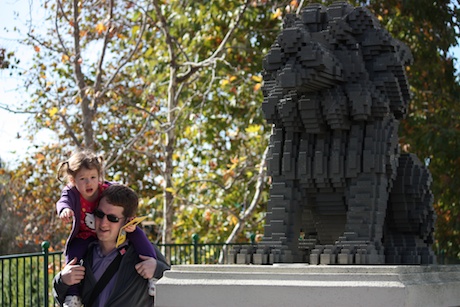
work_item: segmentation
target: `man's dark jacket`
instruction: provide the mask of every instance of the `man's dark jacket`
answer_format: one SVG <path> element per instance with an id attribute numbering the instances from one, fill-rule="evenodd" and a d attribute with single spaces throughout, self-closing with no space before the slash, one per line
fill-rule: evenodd
<path id="1" fill-rule="evenodd" d="M 105 306 L 153 306 L 153 297 L 148 295 L 148 280 L 139 275 L 135 269 L 135 265 L 141 261 L 133 246 L 130 246 L 122 257 L 118 272 L 117 281 Z M 87 302 L 96 283 L 93 273 L 91 269 L 94 249 L 96 245 L 91 245 L 84 260 L 85 269 L 85 277 L 80 290 L 82 297 L 82 301 L 85 306 L 89 306 Z M 60 306 L 63 304 L 67 290 L 69 286 L 65 285 L 60 278 L 60 273 L 54 277 L 53 284 L 53 296 Z M 158 249 L 156 245 L 154 245 L 157 257 L 157 267 L 153 276 L 158 279 L 162 277 L 165 270 L 169 270 L 170 268 L 161 252 Z"/>

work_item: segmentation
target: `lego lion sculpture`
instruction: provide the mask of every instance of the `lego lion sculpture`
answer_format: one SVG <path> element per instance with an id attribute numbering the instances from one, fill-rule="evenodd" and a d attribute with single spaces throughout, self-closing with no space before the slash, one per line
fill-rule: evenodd
<path id="1" fill-rule="evenodd" d="M 243 248 L 235 253 L 242 255 L 240 262 L 260 264 L 303 262 L 313 264 L 428 264 L 436 262 L 432 249 L 435 214 L 432 206 L 433 198 L 430 188 L 432 178 L 428 170 L 414 154 L 401 153 L 398 141 L 398 123 L 405 116 L 410 98 L 409 87 L 404 68 L 413 60 L 410 51 L 404 44 L 392 37 L 366 8 L 351 6 L 343 1 L 327 7 L 317 4 L 312 4 L 303 9 L 299 15 L 289 15 L 284 19 L 283 28 L 264 60 L 264 99 L 262 108 L 267 121 L 273 126 L 269 147 L 268 170 L 272 180 L 263 239 L 253 251 Z"/>

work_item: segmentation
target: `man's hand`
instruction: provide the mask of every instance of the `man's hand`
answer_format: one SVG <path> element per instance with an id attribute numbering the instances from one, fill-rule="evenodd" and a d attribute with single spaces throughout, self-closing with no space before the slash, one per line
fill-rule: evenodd
<path id="1" fill-rule="evenodd" d="M 77 265 L 77 259 L 76 257 L 70 261 L 63 269 L 61 272 L 61 279 L 63 283 L 69 286 L 74 285 L 79 283 L 84 279 L 85 273 L 85 267 L 81 265 Z"/>
<path id="2" fill-rule="evenodd" d="M 139 275 L 140 275 L 145 279 L 149 279 L 153 277 L 157 266 L 157 260 L 154 258 L 146 256 L 140 255 L 139 254 L 139 258 L 143 260 L 143 261 L 135 265 L 135 268 Z"/>
<path id="3" fill-rule="evenodd" d="M 65 223 L 69 223 L 72 222 L 72 218 L 74 215 L 74 214 L 73 210 L 69 209 L 70 208 L 66 208 L 62 210 L 59 215 L 59 218 L 65 222 Z"/>

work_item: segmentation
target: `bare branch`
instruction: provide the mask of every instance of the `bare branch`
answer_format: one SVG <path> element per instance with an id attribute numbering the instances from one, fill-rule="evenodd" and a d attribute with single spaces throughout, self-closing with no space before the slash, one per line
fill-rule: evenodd
<path id="1" fill-rule="evenodd" d="M 64 51 L 60 49 L 51 47 L 49 44 L 47 44 L 39 39 L 39 38 L 35 36 L 30 33 L 27 33 L 27 37 L 33 41 L 34 42 L 35 42 L 40 46 L 57 53 L 63 53 Z"/>
<path id="2" fill-rule="evenodd" d="M 113 9 L 114 1 L 112 0 L 109 2 L 108 17 L 109 15 L 107 28 L 105 32 L 103 43 L 101 50 L 101 54 L 99 58 L 97 67 L 96 78 L 94 86 L 94 91 L 95 95 L 92 97 L 94 110 L 97 110 L 99 97 L 100 97 L 99 93 L 102 81 L 102 77 L 103 71 L 102 67 L 104 62 L 105 55 L 106 53 L 109 40 L 109 36 L 112 26 L 113 13 Z"/>
<path id="3" fill-rule="evenodd" d="M 260 199 L 262 193 L 265 185 L 266 171 L 266 161 L 268 153 L 268 145 L 263 154 L 259 167 L 259 173 L 257 177 L 257 183 L 255 189 L 255 193 L 251 202 L 250 206 L 244 211 L 242 216 L 238 218 L 239 220 L 237 224 L 234 228 L 232 232 L 229 236 L 226 241 L 227 244 L 233 242 L 237 236 L 243 229 L 246 221 L 254 212 Z"/>
<path id="4" fill-rule="evenodd" d="M 81 103 L 82 117 L 83 118 L 82 122 L 84 134 L 84 141 L 85 145 L 89 148 L 93 148 L 94 144 L 94 138 L 93 133 L 92 120 L 94 115 L 94 111 L 90 107 L 90 100 L 86 92 L 86 88 L 87 88 L 81 65 L 81 55 L 79 19 L 79 9 L 78 0 L 73 0 L 73 16 L 74 20 L 73 29 L 73 36 L 75 52 L 75 56 L 73 60 L 74 71 L 74 75 L 75 79 L 78 89 L 79 95 L 82 99 Z"/>
<path id="5" fill-rule="evenodd" d="M 222 55 L 225 46 L 238 26 L 247 8 L 251 1 L 247 0 L 240 11 L 238 15 L 232 26 L 227 33 L 224 38 L 221 42 L 219 46 L 210 57 L 202 61 L 197 63 L 195 62 L 186 62 L 181 65 L 188 65 L 192 67 L 205 67 L 210 65 L 223 58 L 220 58 Z"/>
<path id="6" fill-rule="evenodd" d="M 57 1 L 57 4 L 58 8 L 56 9 L 55 24 L 55 29 L 61 46 L 62 46 L 64 53 L 65 54 L 70 57 L 69 51 L 65 45 L 64 41 L 63 41 L 60 33 L 59 30 L 58 19 L 59 21 L 59 10 L 65 18 L 67 22 L 69 21 L 66 15 L 67 14 L 64 14 L 62 6 L 61 1 Z"/>
<path id="7" fill-rule="evenodd" d="M 143 35 L 146 29 L 147 24 L 146 19 L 146 13 L 144 13 L 141 26 L 139 32 L 134 48 L 131 50 L 127 57 L 122 60 L 119 65 L 111 76 L 105 83 L 101 90 L 100 90 L 96 88 L 95 92 L 96 94 L 96 98 L 102 97 L 109 89 L 110 83 L 111 85 L 113 81 L 119 73 L 123 67 L 127 65 L 129 63 L 141 44 L 143 37 Z M 106 36 L 109 34 L 110 28 L 108 28 L 106 35 Z"/>
<path id="8" fill-rule="evenodd" d="M 22 110 L 16 109 L 12 109 L 8 106 L 10 105 L 0 104 L 0 109 L 2 109 L 8 112 L 10 112 L 16 114 L 36 114 L 39 112 L 29 111 Z"/>
<path id="9" fill-rule="evenodd" d="M 112 151 L 107 159 L 108 163 L 107 162 L 106 168 L 109 168 L 115 164 L 123 154 L 133 146 L 143 135 L 147 129 L 149 125 L 150 121 L 150 116 L 148 116 L 143 124 L 142 128 L 139 131 L 136 135 L 126 142 L 126 144 L 121 147 L 122 152 L 118 153 L 117 154 L 118 149 L 119 148 L 117 148 Z"/>
<path id="10" fill-rule="evenodd" d="M 126 105 L 141 111 L 149 115 L 150 118 L 154 121 L 158 122 L 158 123 L 161 127 L 163 124 L 159 117 L 154 114 L 154 113 L 150 111 L 145 108 L 139 106 L 131 103 L 125 103 Z"/>
<path id="11" fill-rule="evenodd" d="M 302 7 L 304 3 L 304 0 L 301 0 L 301 1 L 297 9 L 296 14 L 299 15 Z"/>
<path id="12" fill-rule="evenodd" d="M 166 43 L 168 47 L 168 51 L 170 56 L 170 64 L 172 68 L 176 69 L 177 67 L 176 59 L 176 55 L 173 47 L 175 39 L 170 33 L 169 29 L 165 16 L 162 14 L 160 6 L 158 2 L 158 0 L 154 0 L 153 3 L 155 10 L 160 21 L 159 23 L 159 27 L 165 36 L 166 38 Z"/>
<path id="13" fill-rule="evenodd" d="M 77 146 L 78 147 L 80 148 L 82 145 L 80 141 L 79 141 L 71 127 L 67 121 L 66 117 L 62 114 L 59 114 L 60 117 L 63 123 L 68 134 Z"/>
<path id="14" fill-rule="evenodd" d="M 265 185 L 266 175 L 266 163 L 268 152 L 268 145 L 263 154 L 259 167 L 259 173 L 257 177 L 257 183 L 255 189 L 255 193 L 252 200 L 250 205 L 243 213 L 242 217 L 238 217 L 238 222 L 233 229 L 232 232 L 226 240 L 226 244 L 232 243 L 235 239 L 243 230 L 247 220 L 254 212 L 260 199 L 263 190 Z M 224 258 L 224 254 L 227 254 L 228 245 L 225 245 L 222 250 L 219 256 L 219 263 L 223 263 Z"/>
<path id="15" fill-rule="evenodd" d="M 189 185 L 193 183 L 211 183 L 219 187 L 224 190 L 226 190 L 226 187 L 215 180 L 204 179 L 202 180 L 192 180 L 185 183 L 176 190 L 175 193 L 177 194 L 184 188 Z"/>

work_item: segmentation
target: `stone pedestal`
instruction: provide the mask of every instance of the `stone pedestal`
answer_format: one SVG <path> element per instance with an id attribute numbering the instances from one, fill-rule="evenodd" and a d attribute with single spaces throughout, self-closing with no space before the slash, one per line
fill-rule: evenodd
<path id="1" fill-rule="evenodd" d="M 189 307 L 196 306 L 202 307 L 219 306 L 255 306 L 316 306 L 327 307 L 367 306 L 379 307 L 412 306 L 416 307 L 443 306 L 449 307 L 460 306 L 460 265 L 444 266 L 433 265 L 427 266 L 310 266 L 306 264 L 276 264 L 274 265 L 174 265 L 157 284 L 156 306 L 171 307 L 185 306 Z"/>

